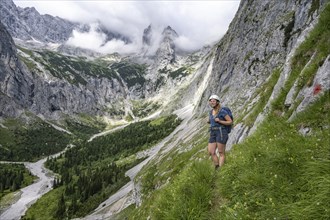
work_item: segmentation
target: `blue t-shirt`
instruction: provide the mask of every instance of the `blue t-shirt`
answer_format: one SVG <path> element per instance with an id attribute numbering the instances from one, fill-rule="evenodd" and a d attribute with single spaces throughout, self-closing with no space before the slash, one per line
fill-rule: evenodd
<path id="1" fill-rule="evenodd" d="M 229 114 L 225 111 L 225 110 L 221 108 L 218 114 L 214 116 L 213 114 L 212 116 L 212 110 L 210 111 L 209 116 L 211 127 L 218 127 L 225 126 L 217 122 L 215 122 L 215 118 L 220 118 L 220 120 L 225 120 L 225 116 Z"/>

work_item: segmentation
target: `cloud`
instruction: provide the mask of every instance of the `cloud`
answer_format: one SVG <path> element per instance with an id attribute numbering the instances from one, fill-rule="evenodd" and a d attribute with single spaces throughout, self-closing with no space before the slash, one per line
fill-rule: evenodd
<path id="1" fill-rule="evenodd" d="M 66 44 L 77 47 L 80 47 L 96 51 L 102 53 L 106 54 L 107 53 L 112 53 L 116 52 L 124 54 L 129 54 L 137 51 L 140 49 L 140 45 L 136 44 L 137 43 L 126 44 L 124 41 L 120 40 L 114 39 L 110 41 L 106 42 L 106 38 L 107 38 L 105 34 L 97 31 L 98 25 L 99 24 L 93 23 L 95 24 L 91 24 L 91 28 L 89 32 L 80 32 L 76 30 L 73 31 L 72 36 L 67 40 Z"/>
<path id="2" fill-rule="evenodd" d="M 125 45 L 121 40 L 112 41 L 104 44 L 104 36 L 98 34 L 95 30 L 91 30 L 88 34 L 75 32 L 72 39 L 67 43 L 74 44 L 83 43 L 84 47 L 91 49 L 95 48 L 99 51 L 108 52 L 115 50 L 130 51 L 135 49 L 141 47 L 143 30 L 150 24 L 156 27 L 160 30 L 169 25 L 178 33 L 179 37 L 176 42 L 181 49 L 190 50 L 194 50 L 200 48 L 205 45 L 213 43 L 221 38 L 225 33 L 238 8 L 239 2 L 234 0 L 202 1 L 104 1 L 100 0 L 78 1 L 69 0 L 55 1 L 49 1 L 15 0 L 15 4 L 22 7 L 34 7 L 42 14 L 49 14 L 77 22 L 90 23 L 100 22 L 111 30 L 126 36 L 132 40 L 132 45 Z M 87 44 L 83 39 L 89 39 Z"/>

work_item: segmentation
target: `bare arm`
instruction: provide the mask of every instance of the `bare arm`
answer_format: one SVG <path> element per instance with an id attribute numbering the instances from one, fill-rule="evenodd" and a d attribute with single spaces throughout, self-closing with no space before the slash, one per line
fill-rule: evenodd
<path id="1" fill-rule="evenodd" d="M 221 120 L 218 118 L 215 119 L 215 121 L 221 124 L 226 125 L 231 125 L 233 122 L 229 115 L 226 115 L 225 118 L 225 120 Z"/>

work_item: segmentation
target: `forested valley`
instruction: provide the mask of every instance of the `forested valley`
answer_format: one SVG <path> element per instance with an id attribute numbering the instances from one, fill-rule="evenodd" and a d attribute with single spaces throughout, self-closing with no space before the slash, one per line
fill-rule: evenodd
<path id="1" fill-rule="evenodd" d="M 10 192 L 13 192 L 32 183 L 34 179 L 34 176 L 29 172 L 25 168 L 23 164 L 1 164 L 0 169 L 0 199 L 5 195 Z"/>
<path id="2" fill-rule="evenodd" d="M 129 181 L 129 177 L 125 177 L 125 172 L 132 167 L 146 158 L 138 158 L 134 155 L 140 151 L 149 148 L 170 134 L 181 122 L 175 115 L 171 115 L 153 120 L 143 121 L 131 124 L 121 130 L 97 138 L 90 142 L 81 139 L 75 142 L 75 146 L 71 147 L 58 157 L 47 159 L 46 166 L 58 174 L 54 181 L 54 189 L 43 197 L 29 209 L 23 219 L 37 219 L 41 216 L 48 219 L 64 219 L 84 216 L 97 207 L 104 200 Z"/>

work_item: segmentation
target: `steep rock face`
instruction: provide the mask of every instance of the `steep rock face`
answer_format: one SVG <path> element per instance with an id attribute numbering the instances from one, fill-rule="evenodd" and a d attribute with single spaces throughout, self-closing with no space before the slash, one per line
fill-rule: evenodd
<path id="1" fill-rule="evenodd" d="M 1 44 L 0 49 L 1 58 L 0 67 L 1 116 L 5 116 L 15 117 L 20 114 L 23 110 L 29 110 L 36 114 L 40 114 L 48 118 L 57 118 L 64 114 L 89 113 L 87 114 L 111 115 L 111 112 L 107 112 L 107 107 L 120 99 L 124 98 L 126 94 L 121 82 L 116 78 L 102 78 L 86 77 L 86 86 L 79 84 L 77 85 L 71 84 L 65 80 L 57 79 L 47 74 L 39 75 L 35 72 L 30 73 L 26 66 L 20 62 L 18 58 L 16 48 L 12 39 L 5 27 L 0 23 Z"/>
<path id="2" fill-rule="evenodd" d="M 211 92 L 219 94 L 223 102 L 232 106 L 239 110 L 251 97 L 256 88 L 265 82 L 275 69 L 280 69 L 283 65 L 288 54 L 295 48 L 297 39 L 308 26 L 315 18 L 311 11 L 311 1 L 306 0 L 301 2 L 293 1 L 283 1 L 279 2 L 269 1 L 242 1 L 236 16 L 230 25 L 229 30 L 217 46 L 213 68 L 213 72 L 208 87 L 203 97 L 206 101 Z M 200 110 L 206 110 L 204 105 Z"/>
<path id="3" fill-rule="evenodd" d="M 170 63 L 174 63 L 176 57 L 174 40 L 178 37 L 178 34 L 169 26 L 165 28 L 162 33 L 162 40 L 158 49 L 156 53 L 156 59 L 155 61 L 156 65 L 161 67 L 162 65 L 166 65 Z"/>
<path id="4" fill-rule="evenodd" d="M 120 97 L 123 97 L 123 92 L 118 81 L 114 80 L 113 81 L 102 78 L 97 80 L 92 78 L 85 87 L 72 85 L 62 80 L 47 83 L 47 82 L 40 80 L 35 80 L 35 90 L 33 91 L 36 95 L 32 104 L 29 109 L 33 112 L 44 116 L 48 118 L 58 118 L 62 116 L 62 114 L 72 115 L 80 113 L 85 113 L 95 115 L 107 115 L 107 110 L 105 107 L 112 104 L 112 101 L 116 100 Z"/>
<path id="5" fill-rule="evenodd" d="M 231 107 L 237 115 L 248 103 L 254 103 L 258 101 L 254 94 L 257 88 L 264 84 L 269 77 L 277 70 L 283 75 L 280 79 L 278 92 L 270 98 L 274 98 L 284 84 L 286 78 L 289 73 L 290 58 L 293 54 L 295 50 L 312 28 L 325 1 L 311 1 L 307 0 L 297 1 L 258 1 L 241 1 L 239 9 L 226 34 L 217 45 L 212 73 L 207 87 L 201 99 L 197 110 L 200 114 L 207 111 L 207 100 L 210 95 L 214 93 L 220 95 L 222 103 Z M 236 127 L 231 135 L 231 139 L 229 144 L 238 142 L 250 133 L 250 128 L 241 124 Z"/>
<path id="6" fill-rule="evenodd" d="M 147 79 L 150 80 L 151 84 L 147 85 L 147 90 L 151 92 L 151 94 L 159 88 L 158 84 L 166 84 L 168 80 L 168 75 L 169 71 L 174 69 L 176 65 L 176 58 L 177 58 L 176 54 L 174 41 L 176 37 L 178 37 L 177 33 L 168 25 L 163 31 L 161 35 L 161 39 L 158 46 L 155 54 L 153 58 L 153 62 L 149 69 Z"/>
<path id="7" fill-rule="evenodd" d="M 311 1 L 306 0 L 299 3 L 296 1 L 283 1 L 279 2 L 269 1 L 242 1 L 238 12 L 235 18 L 231 24 L 228 32 L 219 44 L 216 52 L 212 78 L 209 85 L 209 89 L 206 92 L 205 98 L 213 92 L 217 93 L 222 97 L 223 101 L 236 107 L 242 106 L 251 96 L 254 90 L 263 83 L 272 73 L 277 68 L 281 68 L 287 55 L 293 48 L 298 37 L 313 19 L 313 15 L 307 16 L 311 6 Z M 229 87 L 228 94 L 223 92 Z"/>
<path id="8" fill-rule="evenodd" d="M 151 25 L 150 25 L 143 31 L 142 44 L 147 46 L 151 46 L 152 30 Z"/>
<path id="9" fill-rule="evenodd" d="M 58 17 L 54 17 L 49 15 L 40 15 L 38 11 L 34 7 L 30 8 L 24 8 L 16 7 L 12 0 L 3 0 L 0 6 L 0 19 L 14 38 L 18 38 L 24 40 L 30 40 L 34 39 L 38 40 L 42 42 L 65 42 L 71 36 L 72 30 L 78 25 Z"/>
<path id="10" fill-rule="evenodd" d="M 15 111 L 15 108 L 20 107 L 22 108 L 30 106 L 32 102 L 32 98 L 30 95 L 33 88 L 33 83 L 31 79 L 31 75 L 29 73 L 19 61 L 16 52 L 16 48 L 14 43 L 11 37 L 3 24 L 0 21 L 0 56 L 1 54 L 0 63 L 0 93 L 1 101 L 0 114 L 2 115 L 17 116 L 18 111 Z"/>
<path id="11" fill-rule="evenodd" d="M 322 66 L 319 68 L 315 76 L 311 87 L 306 87 L 302 89 L 299 93 L 297 97 L 297 99 L 302 99 L 302 101 L 297 108 L 293 113 L 290 118 L 289 120 L 293 119 L 296 115 L 298 113 L 306 109 L 306 107 L 315 101 L 319 98 L 318 96 L 319 94 L 323 94 L 330 91 L 330 54 L 329 54 Z M 296 83 L 294 87 L 293 86 L 291 90 L 291 91 L 296 89 L 295 86 L 298 84 Z M 288 96 L 292 93 L 289 93 L 286 100 L 286 101 L 291 98 Z"/>

